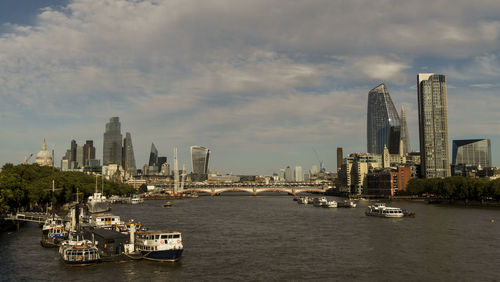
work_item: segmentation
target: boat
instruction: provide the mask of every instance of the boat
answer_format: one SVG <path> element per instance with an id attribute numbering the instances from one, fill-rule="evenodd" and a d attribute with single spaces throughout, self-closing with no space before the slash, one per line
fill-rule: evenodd
<path id="1" fill-rule="evenodd" d="M 392 207 L 388 207 L 384 205 L 386 204 L 380 203 L 376 203 L 376 204 L 368 206 L 365 212 L 366 216 L 373 216 L 391 218 L 400 218 L 404 216 L 403 212 L 400 208 Z"/>
<path id="2" fill-rule="evenodd" d="M 298 204 L 302 204 L 307 205 L 308 203 L 308 198 L 306 197 L 300 197 L 297 201 Z"/>
<path id="3" fill-rule="evenodd" d="M 328 202 L 326 198 L 325 197 L 321 197 L 319 198 L 315 198 L 313 202 L 313 205 L 316 207 L 321 207 L 327 204 Z"/>
<path id="4" fill-rule="evenodd" d="M 135 251 L 141 252 L 142 258 L 155 261 L 169 261 L 171 262 L 179 260 L 183 251 L 181 232 L 169 231 L 137 231 L 135 238 Z"/>
<path id="5" fill-rule="evenodd" d="M 168 201 L 162 206 L 165 207 L 171 207 L 172 205 L 173 204 L 169 201 Z"/>
<path id="6" fill-rule="evenodd" d="M 143 203 L 144 201 L 144 199 L 137 197 L 133 198 L 131 198 L 130 203 L 132 204 L 136 204 Z"/>
<path id="7" fill-rule="evenodd" d="M 103 190 L 101 190 L 101 193 L 98 192 L 97 187 L 97 175 L 96 178 L 96 182 L 95 191 L 93 195 L 88 197 L 87 204 L 89 213 L 98 213 L 105 212 L 111 210 L 109 203 L 107 201 L 106 196 L 103 195 Z"/>
<path id="8" fill-rule="evenodd" d="M 88 265 L 97 263 L 100 261 L 100 257 L 98 248 L 89 240 L 79 239 L 79 235 L 74 235 L 68 240 L 63 242 L 59 248 L 59 252 L 62 260 L 67 264 L 76 265 Z"/>
<path id="9" fill-rule="evenodd" d="M 326 204 L 325 204 L 321 207 L 328 208 L 337 208 L 338 204 L 336 201 L 327 201 Z"/>
<path id="10" fill-rule="evenodd" d="M 358 205 L 353 201 L 349 201 L 345 200 L 347 201 L 339 202 L 338 205 L 339 209 L 341 207 L 350 208 L 354 208 Z"/>
<path id="11" fill-rule="evenodd" d="M 63 241 L 67 239 L 68 233 L 64 227 L 64 220 L 60 217 L 54 214 L 52 216 L 46 219 L 42 227 L 42 238 L 40 242 L 43 247 L 49 248 L 58 247 Z"/>
<path id="12" fill-rule="evenodd" d="M 123 223 L 120 218 L 120 216 L 115 215 L 108 213 L 103 213 L 101 214 L 93 215 L 91 219 L 90 225 L 95 228 L 112 228 Z"/>
<path id="13" fill-rule="evenodd" d="M 415 217 L 416 213 L 415 215 L 415 212 L 408 211 L 405 209 L 402 210 L 404 216 L 407 217 Z"/>

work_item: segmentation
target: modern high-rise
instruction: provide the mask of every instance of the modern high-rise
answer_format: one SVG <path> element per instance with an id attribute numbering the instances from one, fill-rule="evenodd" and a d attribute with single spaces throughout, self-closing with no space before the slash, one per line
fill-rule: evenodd
<path id="1" fill-rule="evenodd" d="M 303 180 L 303 176 L 302 167 L 300 166 L 296 166 L 294 172 L 294 178 L 296 182 L 302 182 Z"/>
<path id="2" fill-rule="evenodd" d="M 287 182 L 291 182 L 293 181 L 293 177 L 292 170 L 288 165 L 285 169 L 284 178 L 285 176 L 285 181 Z"/>
<path id="3" fill-rule="evenodd" d="M 382 154 L 385 146 L 389 148 L 393 147 L 390 142 L 397 139 L 397 146 L 399 146 L 399 136 L 393 135 L 397 133 L 399 134 L 400 130 L 396 130 L 392 127 L 400 127 L 401 125 L 400 119 L 385 84 L 382 83 L 368 92 L 367 123 L 367 149 L 368 153 L 378 154 Z M 393 136 L 391 136 L 391 128 L 393 128 L 392 132 Z"/>
<path id="4" fill-rule="evenodd" d="M 132 175 L 134 175 L 136 171 L 136 166 L 134 153 L 132 139 L 131 140 L 131 135 L 128 131 L 123 141 L 123 161 L 122 165 L 124 170 L 128 173 Z"/>
<path id="5" fill-rule="evenodd" d="M 403 155 L 405 155 L 411 152 L 410 140 L 406 118 L 406 114 L 403 106 L 401 109 L 401 116 L 400 114 L 401 120 L 401 131 L 400 136 L 403 143 Z"/>
<path id="6" fill-rule="evenodd" d="M 467 140 L 453 140 L 452 145 L 452 164 L 455 165 L 476 166 L 487 167 L 491 167 L 491 144 L 490 139 L 471 139 Z"/>
<path id="7" fill-rule="evenodd" d="M 86 142 L 83 146 L 83 153 L 84 155 L 82 167 L 86 167 L 90 166 L 90 160 L 95 160 L 96 150 L 94 146 L 93 145 L 93 140 L 86 140 Z"/>
<path id="8" fill-rule="evenodd" d="M 190 148 L 192 167 L 192 172 L 195 174 L 207 174 L 208 172 L 208 165 L 210 153 L 210 150 L 204 147 L 200 146 L 191 146 Z"/>
<path id="9" fill-rule="evenodd" d="M 342 167 L 343 159 L 343 148 L 341 147 L 337 147 L 337 171 L 340 171 Z"/>
<path id="10" fill-rule="evenodd" d="M 447 107 L 447 93 L 445 76 L 431 73 L 422 73 L 417 75 L 418 107 L 420 148 L 421 158 L 421 173 L 423 178 L 443 178 L 451 175 L 449 153 Z"/>
<path id="11" fill-rule="evenodd" d="M 158 151 L 154 144 L 155 143 L 152 143 L 150 153 L 149 161 L 148 165 L 151 167 L 159 168 L 158 167 Z"/>
<path id="12" fill-rule="evenodd" d="M 112 117 L 106 125 L 106 129 L 104 134 L 103 151 L 103 165 L 115 164 L 122 165 L 122 142 L 121 125 L 118 117 Z"/>

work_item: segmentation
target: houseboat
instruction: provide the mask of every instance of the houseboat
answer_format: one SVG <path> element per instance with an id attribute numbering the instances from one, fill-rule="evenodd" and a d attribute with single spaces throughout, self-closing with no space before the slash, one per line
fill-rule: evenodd
<path id="1" fill-rule="evenodd" d="M 389 218 L 400 218 L 404 216 L 403 212 L 400 208 L 392 207 L 388 207 L 381 203 L 376 203 L 376 204 L 368 206 L 365 212 L 366 216 L 373 216 Z"/>
<path id="2" fill-rule="evenodd" d="M 171 262 L 179 260 L 182 254 L 183 250 L 182 237 L 180 232 L 166 231 L 139 231 L 135 233 L 135 251 L 140 252 L 143 258 L 145 259 L 157 261 L 169 261 Z"/>

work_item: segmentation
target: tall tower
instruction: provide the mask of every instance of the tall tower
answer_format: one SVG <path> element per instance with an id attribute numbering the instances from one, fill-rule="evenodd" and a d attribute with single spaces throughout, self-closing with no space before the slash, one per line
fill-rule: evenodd
<path id="1" fill-rule="evenodd" d="M 152 143 L 151 148 L 150 154 L 149 161 L 148 165 L 157 168 L 158 166 L 158 151 L 154 144 L 155 143 Z"/>
<path id="2" fill-rule="evenodd" d="M 103 165 L 114 164 L 122 165 L 122 142 L 121 125 L 118 117 L 112 117 L 106 125 L 106 129 L 104 134 L 103 151 Z"/>
<path id="3" fill-rule="evenodd" d="M 343 157 L 343 148 L 341 147 L 337 147 L 337 171 L 340 171 L 342 167 Z"/>
<path id="4" fill-rule="evenodd" d="M 440 75 L 429 73 L 422 73 L 417 75 L 418 101 L 419 131 L 422 176 L 426 178 L 441 178 L 451 176 L 450 166 L 448 136 L 447 101 L 446 80 L 444 75 Z"/>
<path id="5" fill-rule="evenodd" d="M 411 152 L 410 139 L 408 131 L 407 123 L 406 118 L 406 114 L 403 106 L 401 109 L 401 139 L 403 143 L 403 151 L 399 153 L 401 153 L 404 155 L 405 155 Z"/>
<path id="6" fill-rule="evenodd" d="M 208 172 L 208 165 L 210 153 L 210 150 L 204 147 L 200 146 L 192 146 L 190 147 L 192 166 L 192 172 L 195 174 L 207 174 Z"/>
<path id="7" fill-rule="evenodd" d="M 367 153 L 382 154 L 385 146 L 391 148 L 390 139 L 397 140 L 397 145 L 399 148 L 399 136 L 393 135 L 400 132 L 400 129 L 395 129 L 401 125 L 399 117 L 385 84 L 382 83 L 368 92 L 367 125 Z M 393 136 L 391 136 L 391 127 L 392 131 Z"/>
<path id="8" fill-rule="evenodd" d="M 130 174 L 135 174 L 136 168 L 135 158 L 134 154 L 132 141 L 130 132 L 127 132 L 125 137 L 123 141 L 123 163 L 122 165 L 125 171 Z"/>

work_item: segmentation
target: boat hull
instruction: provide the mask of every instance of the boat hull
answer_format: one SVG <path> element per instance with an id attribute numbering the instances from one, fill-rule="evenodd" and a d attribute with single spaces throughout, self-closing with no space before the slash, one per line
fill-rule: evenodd
<path id="1" fill-rule="evenodd" d="M 160 261 L 171 262 L 176 261 L 180 259 L 183 251 L 183 249 L 177 249 L 173 250 L 169 250 L 151 251 L 152 252 L 146 251 L 141 251 L 141 253 L 144 259 L 146 259 L 156 261 Z"/>
<path id="2" fill-rule="evenodd" d="M 110 210 L 110 208 L 107 202 L 92 202 L 87 204 L 89 212 L 92 213 L 98 213 L 105 212 Z"/>
<path id="3" fill-rule="evenodd" d="M 368 216 L 371 216 L 387 218 L 400 218 L 404 216 L 401 212 L 401 214 L 384 214 L 376 213 L 366 212 L 364 213 Z"/>

